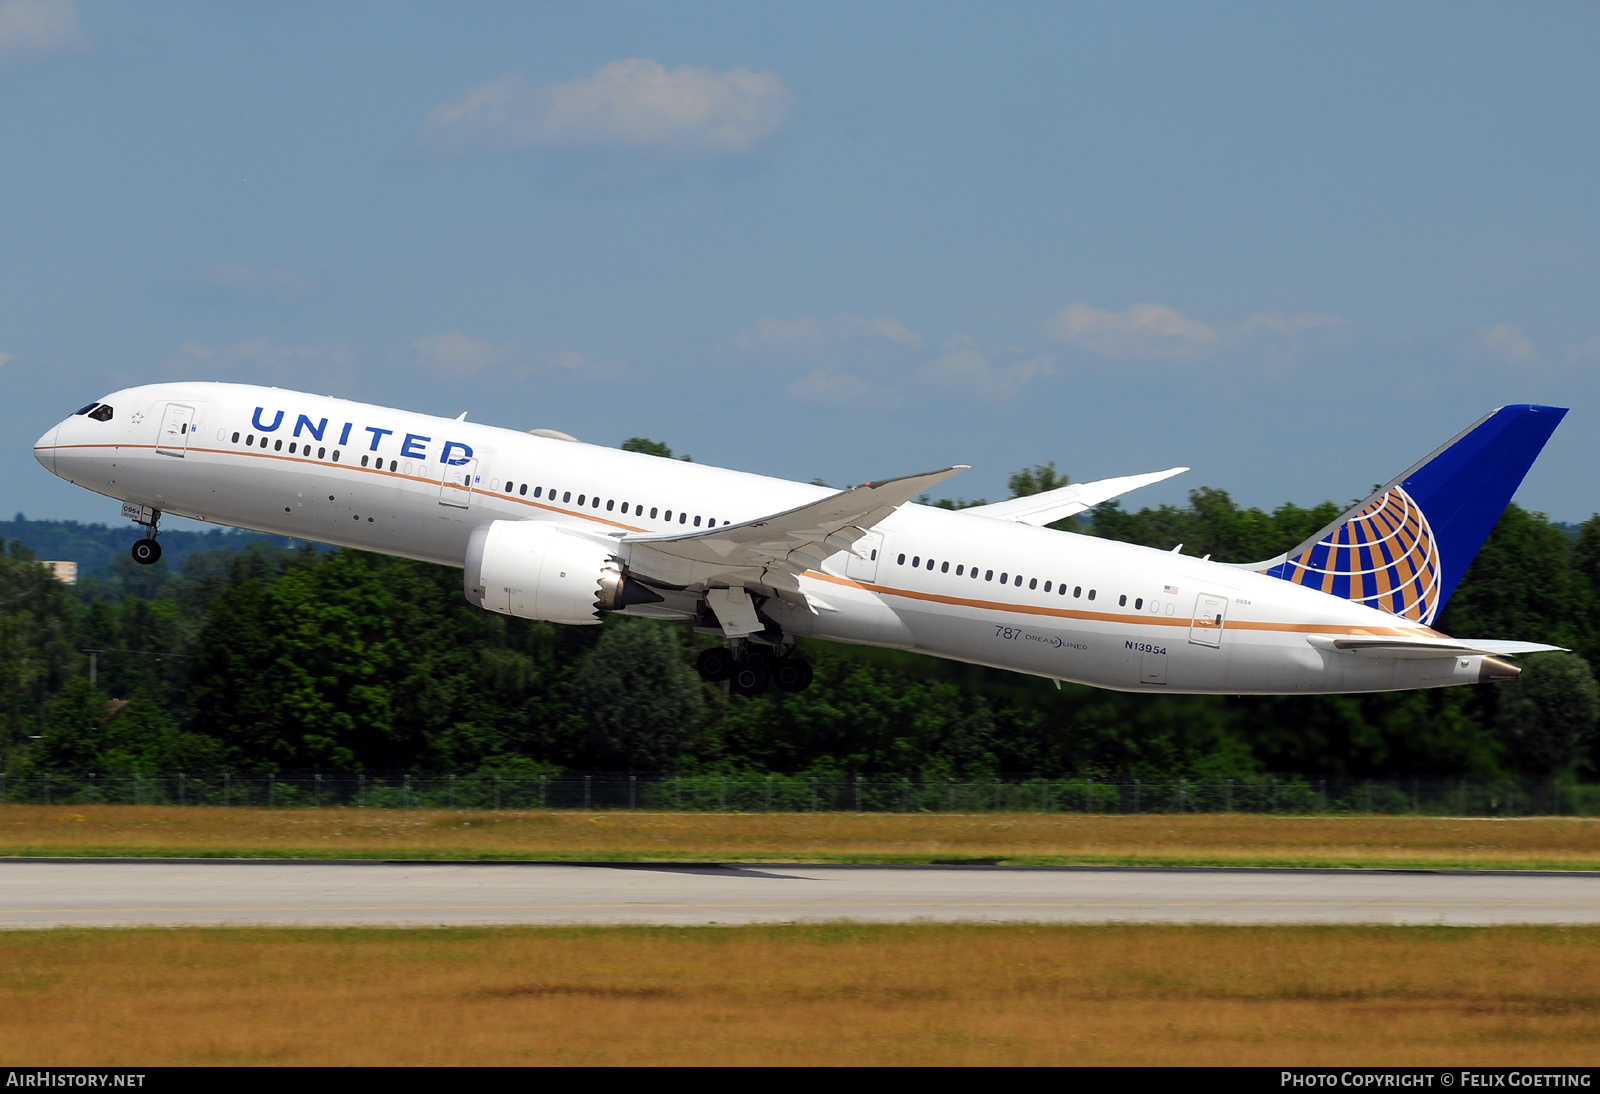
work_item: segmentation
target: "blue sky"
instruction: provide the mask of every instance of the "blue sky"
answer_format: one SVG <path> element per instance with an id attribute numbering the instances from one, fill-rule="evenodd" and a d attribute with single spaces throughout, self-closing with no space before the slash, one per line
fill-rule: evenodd
<path id="1" fill-rule="evenodd" d="M 0 0 L 0 511 L 114 521 L 116 505 L 53 478 L 31 460 L 31 441 L 63 414 L 116 386 L 182 377 L 272 383 L 524 428 L 555 427 L 600 444 L 642 433 L 709 463 L 840 484 L 970 462 L 949 493 L 998 499 L 1015 468 L 1052 458 L 1077 480 L 1189 464 L 1193 472 L 1128 499 L 1153 504 L 1211 484 L 1252 505 L 1349 499 L 1399 471 L 1493 405 L 1533 401 L 1573 406 L 1518 498 L 1564 521 L 1600 511 L 1600 5 L 1023 4 L 110 4 Z"/>

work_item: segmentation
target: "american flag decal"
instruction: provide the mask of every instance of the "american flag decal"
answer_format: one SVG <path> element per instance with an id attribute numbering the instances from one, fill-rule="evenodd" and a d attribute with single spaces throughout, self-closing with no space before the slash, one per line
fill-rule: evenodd
<path id="1" fill-rule="evenodd" d="M 1179 592 L 1178 587 L 1169 585 L 1165 585 L 1163 588 L 1164 593 L 1171 595 L 1175 595 Z"/>

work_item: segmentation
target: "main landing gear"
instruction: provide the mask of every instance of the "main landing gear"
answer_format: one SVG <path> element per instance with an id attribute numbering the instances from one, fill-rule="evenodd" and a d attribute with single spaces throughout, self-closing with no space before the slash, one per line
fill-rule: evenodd
<path id="1" fill-rule="evenodd" d="M 144 537 L 133 544 L 130 553 L 135 562 L 141 565 L 152 565 L 161 558 L 162 549 L 156 538 L 158 531 L 157 525 L 161 514 L 159 510 L 155 510 L 149 523 L 144 523 L 145 533 Z"/>
<path id="2" fill-rule="evenodd" d="M 716 647 L 703 651 L 697 661 L 697 669 L 702 679 L 714 682 L 727 681 L 735 694 L 751 697 L 760 695 L 772 684 L 782 691 L 801 692 L 813 682 L 814 674 L 811 664 L 798 656 L 752 648 L 748 642 L 735 639 L 737 648 Z"/>

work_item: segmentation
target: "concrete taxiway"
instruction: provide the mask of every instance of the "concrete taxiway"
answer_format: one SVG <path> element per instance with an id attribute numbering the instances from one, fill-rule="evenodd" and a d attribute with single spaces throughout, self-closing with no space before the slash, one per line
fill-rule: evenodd
<path id="1" fill-rule="evenodd" d="M 375 926 L 614 924 L 730 924 L 840 920 L 893 921 L 1186 922 L 1243 924 L 1366 923 L 1478 925 L 1517 923 L 1600 923 L 1600 874 L 1322 870 L 910 867 L 815 865 L 544 864 L 14 859 L 0 862 L 0 927 L 182 925 Z"/>

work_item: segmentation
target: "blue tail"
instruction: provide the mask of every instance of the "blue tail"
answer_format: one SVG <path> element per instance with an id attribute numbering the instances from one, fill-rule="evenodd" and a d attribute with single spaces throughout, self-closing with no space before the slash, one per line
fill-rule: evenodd
<path id="1" fill-rule="evenodd" d="M 1294 550 L 1252 569 L 1430 625 L 1437 617 L 1551 434 L 1567 412 L 1565 408 L 1516 404 L 1494 410 Z"/>

